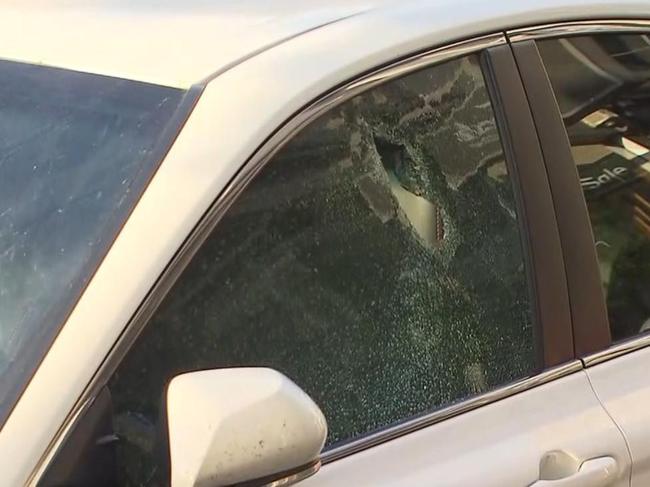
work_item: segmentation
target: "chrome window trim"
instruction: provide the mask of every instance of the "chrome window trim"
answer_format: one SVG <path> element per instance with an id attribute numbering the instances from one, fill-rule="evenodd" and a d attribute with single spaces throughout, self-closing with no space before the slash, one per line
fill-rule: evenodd
<path id="1" fill-rule="evenodd" d="M 79 398 L 32 473 L 28 485 L 37 485 L 47 468 L 69 436 L 86 409 L 90 406 L 177 279 L 235 200 L 272 157 L 302 129 L 328 110 L 384 82 L 442 62 L 507 43 L 506 33 L 498 32 L 430 49 L 411 55 L 365 74 L 330 91 L 307 106 L 282 125 L 253 153 L 219 195 L 198 223 L 156 282 L 127 325 L 89 384 Z M 379 444 L 560 378 L 583 369 L 583 363 L 577 360 L 520 380 L 438 410 L 363 437 L 326 452 L 322 456 L 322 463 L 328 463 Z"/>
<path id="2" fill-rule="evenodd" d="M 614 344 L 608 348 L 590 355 L 582 358 L 585 367 L 591 367 L 627 354 L 646 348 L 650 346 L 650 335 L 648 333 Z"/>
<path id="3" fill-rule="evenodd" d="M 529 40 L 537 40 L 558 37 L 563 37 L 586 34 L 607 33 L 634 33 L 647 32 L 650 28 L 650 20 L 638 19 L 623 20 L 622 18 L 615 20 L 589 20 L 560 22 L 526 27 L 509 30 L 506 33 L 510 42 L 519 42 Z"/>

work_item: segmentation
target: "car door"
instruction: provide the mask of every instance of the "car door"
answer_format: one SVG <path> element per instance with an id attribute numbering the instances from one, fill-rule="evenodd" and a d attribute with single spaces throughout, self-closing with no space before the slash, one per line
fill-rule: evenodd
<path id="1" fill-rule="evenodd" d="M 321 471 L 303 485 L 586 486 L 628 486 L 630 462 L 624 439 L 595 396 L 581 362 L 575 359 L 564 259 L 540 144 L 512 52 L 500 33 L 397 62 L 323 96 L 307 113 L 298 114 L 295 130 L 280 132 L 252 159 L 199 228 L 212 228 L 206 239 L 190 238 L 181 256 L 194 255 L 175 281 L 161 282 L 141 315 L 149 319 L 133 324 L 103 383 L 96 383 L 102 413 L 114 430 L 115 463 L 96 465 L 115 474 L 119 485 L 169 485 L 163 393 L 171 377 L 190 370 L 238 366 L 265 366 L 279 369 L 308 393 L 324 411 L 329 429 Z M 58 485 L 91 460 L 80 455 L 74 432 L 60 447 L 39 485 Z M 83 431 L 84 416 L 72 431 Z"/>
<path id="2" fill-rule="evenodd" d="M 559 221 L 565 225 L 563 244 L 574 313 L 574 330 L 577 352 L 587 367 L 587 373 L 597 395 L 624 435 L 632 458 L 631 485 L 644 486 L 650 482 L 649 410 L 650 396 L 648 334 L 650 274 L 650 207 L 648 161 L 650 128 L 647 123 L 650 71 L 648 23 L 641 21 L 558 24 L 553 29 L 541 27 L 513 33 L 511 38 L 529 93 L 543 147 L 552 176 L 551 181 Z"/>

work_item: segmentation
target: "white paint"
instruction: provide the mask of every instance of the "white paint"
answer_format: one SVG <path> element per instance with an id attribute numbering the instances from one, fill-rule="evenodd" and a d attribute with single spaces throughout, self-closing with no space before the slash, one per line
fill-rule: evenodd
<path id="1" fill-rule="evenodd" d="M 628 487 L 629 459 L 623 438 L 593 395 L 585 373 L 583 371 L 476 410 L 324 466 L 319 473 L 301 483 L 301 487 L 336 487 L 344 485 L 359 487 L 420 487 L 424 486 L 447 487 L 523 487 L 532 485 L 540 479 L 540 461 L 547 452 L 561 450 L 568 452 L 581 463 L 609 456 L 618 466 L 618 470 L 610 469 L 611 462 L 585 465 L 599 472 L 607 471 L 610 483 L 566 483 L 560 480 L 547 486 L 596 487 Z"/>
<path id="2" fill-rule="evenodd" d="M 284 121 L 310 101 L 340 83 L 406 54 L 459 39 L 516 26 L 583 17 L 610 18 L 650 16 L 649 3 L 576 0 L 543 0 L 532 5 L 518 1 L 441 0 L 436 2 L 413 2 L 386 7 L 318 29 L 273 48 L 224 73 L 209 84 L 196 109 L 51 348 L 0 434 L 0 471 L 6 485 L 23 485 L 140 303 L 192 228 L 243 162 Z M 90 47 L 105 41 L 95 60 L 89 53 L 75 57 L 81 48 L 70 42 L 62 46 L 54 36 L 41 36 L 42 41 L 28 40 L 32 53 L 52 53 L 53 64 L 74 62 L 82 69 L 104 71 L 106 51 L 110 51 L 107 32 L 112 33 L 121 53 L 109 70 L 122 76 L 171 82 L 182 78 L 185 83 L 220 68 L 227 58 L 221 57 L 216 37 L 199 50 L 182 53 L 194 59 L 191 70 L 179 59 L 181 52 L 166 54 L 165 49 L 176 41 L 192 48 L 208 28 L 187 28 L 189 39 L 174 34 L 159 44 L 152 44 L 147 57 L 142 54 L 155 27 L 144 22 L 139 31 L 133 27 L 117 33 L 109 23 L 83 41 Z M 4 15 L 0 15 L 0 57 L 16 39 L 29 39 L 36 34 L 23 7 L 11 7 L 22 13 L 20 37 Z M 56 30 L 78 32 L 83 28 L 72 22 L 60 25 Z M 515 432 L 507 427 L 502 434 L 507 437 Z M 122 44 L 121 35 L 133 45 Z M 14 34 L 9 40 L 5 26 Z M 518 419 L 520 411 L 510 411 Z"/>
<path id="3" fill-rule="evenodd" d="M 628 443 L 633 461 L 632 478 L 632 487 L 647 487 L 650 483 L 650 379 L 648 371 L 650 370 L 650 349 L 646 348 L 590 368 L 587 372 L 595 391 L 606 409 L 622 431 Z"/>
<path id="4" fill-rule="evenodd" d="M 187 373 L 176 377 L 170 383 L 167 394 L 168 423 L 170 440 L 172 487 L 210 486 L 215 487 L 232 485 L 281 473 L 311 464 L 317 461 L 327 435 L 326 421 L 318 406 L 295 384 L 279 372 L 265 368 L 230 368 Z"/>
<path id="5" fill-rule="evenodd" d="M 100 1 L 70 2 L 32 2 L 21 0 L 16 2 L 3 2 L 0 6 L 0 58 L 27 62 L 186 88 L 221 68 L 259 49 L 318 26 L 358 12 L 378 1 L 372 0 L 354 2 L 334 1 L 325 9 L 322 2 L 309 2 L 299 8 L 290 0 L 269 2 L 241 1 L 200 2 L 190 0 L 168 4 L 145 5 L 141 2 Z"/>
<path id="6" fill-rule="evenodd" d="M 519 0 L 308 0 L 213 0 L 160 1 L 146 0 L 4 0 L 0 5 L 0 58 L 54 66 L 174 86 L 186 87 L 264 47 L 318 26 L 352 15 L 363 16 L 361 30 L 366 44 L 372 44 L 383 36 L 417 37 L 437 31 L 456 38 L 470 34 L 474 25 L 482 30 L 523 25 L 540 21 L 603 17 L 648 16 L 648 1 L 546 0 L 532 3 Z M 423 14 L 416 26 L 414 21 L 418 13 Z M 407 33 L 402 29 L 415 29 Z"/>

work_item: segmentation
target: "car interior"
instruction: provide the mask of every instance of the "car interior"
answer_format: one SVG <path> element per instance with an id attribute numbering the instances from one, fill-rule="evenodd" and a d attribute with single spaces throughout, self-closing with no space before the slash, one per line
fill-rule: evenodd
<path id="1" fill-rule="evenodd" d="M 646 285 L 650 276 L 650 198 L 650 90 L 650 39 L 645 35 L 597 35 L 538 42 L 566 126 L 590 216 L 613 339 L 622 340 L 650 328 L 650 291 Z"/>

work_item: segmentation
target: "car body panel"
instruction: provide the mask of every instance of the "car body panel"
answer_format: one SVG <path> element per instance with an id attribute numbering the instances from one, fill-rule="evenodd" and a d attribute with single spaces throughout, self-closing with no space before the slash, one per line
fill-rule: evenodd
<path id="1" fill-rule="evenodd" d="M 650 367 L 650 349 L 646 348 L 588 368 L 587 372 L 594 389 L 606 410 L 619 427 L 624 435 L 628 444 L 633 463 L 631 487 L 642 487 L 650 484 L 650 422 L 650 383 L 648 371 Z"/>
<path id="2" fill-rule="evenodd" d="M 165 2 L 109 0 L 53 2 L 11 0 L 0 5 L 0 58 L 9 59 L 186 88 L 260 51 L 312 29 L 344 19 L 363 18 L 349 24 L 367 39 L 386 35 L 412 41 L 423 36 L 434 36 L 443 41 L 472 36 L 478 33 L 544 22 L 583 18 L 644 16 L 647 12 L 647 3 L 642 1 L 545 0 L 534 4 L 512 0 L 489 2 L 477 0 L 410 0 L 403 2 L 384 0 L 346 0 L 301 2 L 297 0 L 266 2 L 261 0 L 219 1 L 191 0 L 187 2 Z M 397 42 L 394 47 L 403 54 L 408 47 Z"/>
<path id="3" fill-rule="evenodd" d="M 344 485 L 388 487 L 434 485 L 438 487 L 480 486 L 484 487 L 525 486 L 533 485 L 540 477 L 540 461 L 546 453 L 559 450 L 569 454 L 580 462 L 609 455 L 617 461 L 619 468 L 616 481 L 610 487 L 629 486 L 629 458 L 624 440 L 593 395 L 584 370 L 574 374 L 413 433 L 402 438 L 326 465 L 318 474 L 302 483 L 305 487 L 324 487 Z"/>
<path id="4" fill-rule="evenodd" d="M 133 49 L 133 56 L 123 44 L 123 58 L 113 65 L 91 65 L 89 51 L 74 60 L 60 47 L 46 63 L 174 85 L 186 85 L 201 80 L 220 70 L 221 74 L 210 81 L 188 121 L 109 252 L 0 433 L 0 452 L 12 451 L 12 455 L 0 455 L 0 469 L 8 485 L 22 485 L 28 481 L 77 402 L 143 300 L 193 228 L 241 166 L 276 129 L 300 109 L 328 90 L 373 68 L 421 50 L 507 28 L 568 19 L 637 17 L 650 16 L 649 2 L 598 2 L 583 0 L 546 0 L 534 6 L 510 0 L 497 3 L 478 1 L 413 2 L 383 7 L 295 36 L 237 64 L 245 54 L 199 61 L 190 69 L 173 72 L 180 52 L 165 57 L 164 49 L 153 49 L 145 60 L 142 46 Z M 192 54 L 192 45 L 203 45 L 196 58 L 218 51 L 218 40 L 197 37 L 185 44 L 184 56 Z M 32 60 L 45 47 L 33 46 L 19 59 Z M 147 44 L 144 30 L 138 40 L 133 33 L 131 40 Z M 99 35 L 86 41 L 90 45 L 100 42 Z M 0 55 L 14 57 L 4 46 Z M 1 14 L 0 31 L 7 21 Z M 164 42 L 178 42 L 173 35 Z"/>
<path id="5" fill-rule="evenodd" d="M 0 42 L 3 46 L 0 57 L 8 59 L 185 88 L 208 77 L 214 72 L 243 58 L 303 32 L 371 8 L 376 1 L 369 0 L 364 2 L 331 2 L 326 9 L 317 2 L 298 9 L 293 1 L 276 2 L 268 6 L 263 2 L 189 2 L 175 3 L 155 2 L 155 8 L 148 2 L 83 2 L 74 2 L 61 5 L 55 2 L 21 2 L 0 7 Z"/>

